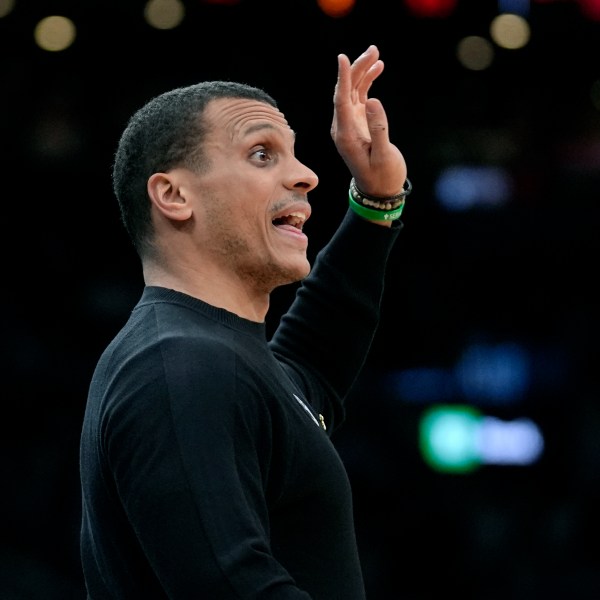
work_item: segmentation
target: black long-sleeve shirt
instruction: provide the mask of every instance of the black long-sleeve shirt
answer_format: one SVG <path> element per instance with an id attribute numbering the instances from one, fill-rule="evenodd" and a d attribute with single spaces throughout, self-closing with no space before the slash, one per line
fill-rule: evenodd
<path id="1" fill-rule="evenodd" d="M 346 471 L 329 437 L 344 419 L 343 401 L 363 365 L 378 324 L 387 258 L 400 228 L 383 228 L 364 221 L 349 211 L 334 237 L 318 255 L 310 275 L 302 283 L 289 311 L 285 314 L 271 340 L 267 340 L 265 323 L 251 322 L 182 293 L 160 287 L 147 287 L 125 326 L 102 354 L 91 383 L 81 438 L 81 476 L 83 500 L 81 559 L 90 600 L 174 599 L 179 600 L 364 600 L 365 593 L 354 532 L 351 490 Z"/>

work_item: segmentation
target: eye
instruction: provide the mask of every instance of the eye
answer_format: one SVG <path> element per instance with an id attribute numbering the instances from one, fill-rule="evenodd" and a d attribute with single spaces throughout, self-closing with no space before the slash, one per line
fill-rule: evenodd
<path id="1" fill-rule="evenodd" d="M 272 154 L 271 153 L 268 149 L 264 148 L 260 148 L 252 153 L 252 157 L 257 159 L 258 161 L 263 163 L 268 162 L 273 158 Z"/>

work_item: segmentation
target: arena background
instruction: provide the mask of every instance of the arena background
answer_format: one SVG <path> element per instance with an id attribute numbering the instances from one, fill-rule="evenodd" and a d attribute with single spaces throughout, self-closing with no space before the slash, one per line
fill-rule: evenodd
<path id="1" fill-rule="evenodd" d="M 446 595 L 476 600 L 593 599 L 600 597 L 600 415 L 598 369 L 598 289 L 600 165 L 600 2 L 593 0 L 361 0 L 320 4 L 313 0 L 145 1 L 0 1 L 0 134 L 3 286 L 1 307 L 4 393 L 0 435 L 3 481 L 0 542 L 0 599 L 84 599 L 78 552 L 79 503 L 78 442 L 88 383 L 100 352 L 125 320 L 141 291 L 141 269 L 120 223 L 110 180 L 111 157 L 127 117 L 150 97 L 169 88 L 209 78 L 238 79 L 266 88 L 277 100 L 298 135 L 297 155 L 321 176 L 312 199 L 313 215 L 306 227 L 313 258 L 346 211 L 348 174 L 329 137 L 337 53 L 354 58 L 373 42 L 387 66 L 372 91 L 387 107 L 392 139 L 404 152 L 414 188 L 403 214 L 405 229 L 391 259 L 382 323 L 371 356 L 348 403 L 348 422 L 335 438 L 354 486 L 357 525 L 369 600 L 427 599 Z M 293 287 L 275 292 L 268 324 L 273 327 L 292 296 Z M 519 17 L 503 21 L 522 43 L 503 42 L 498 17 Z"/>

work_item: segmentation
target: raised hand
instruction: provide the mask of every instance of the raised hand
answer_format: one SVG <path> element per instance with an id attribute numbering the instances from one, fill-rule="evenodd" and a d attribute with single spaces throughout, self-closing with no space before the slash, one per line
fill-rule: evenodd
<path id="1" fill-rule="evenodd" d="M 379 49 L 372 45 L 352 63 L 345 54 L 338 55 L 338 76 L 334 93 L 334 111 L 331 129 L 331 135 L 338 151 L 345 162 L 360 189 L 373 196 L 386 197 L 398 194 L 402 189 L 407 176 L 407 169 L 404 157 L 398 148 L 390 142 L 387 115 L 381 102 L 375 98 L 369 98 L 368 94 L 372 84 L 384 70 L 384 63 L 379 58 Z"/>

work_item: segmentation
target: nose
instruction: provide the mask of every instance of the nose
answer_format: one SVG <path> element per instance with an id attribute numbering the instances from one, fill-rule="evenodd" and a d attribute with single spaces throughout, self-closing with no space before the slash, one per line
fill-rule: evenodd
<path id="1" fill-rule="evenodd" d="M 301 190 L 304 192 L 308 192 L 314 189 L 318 185 L 319 179 L 315 172 L 313 171 L 297 159 L 294 159 L 295 163 L 290 172 L 286 185 L 289 189 Z"/>

